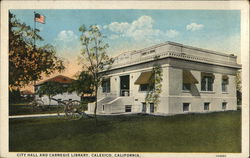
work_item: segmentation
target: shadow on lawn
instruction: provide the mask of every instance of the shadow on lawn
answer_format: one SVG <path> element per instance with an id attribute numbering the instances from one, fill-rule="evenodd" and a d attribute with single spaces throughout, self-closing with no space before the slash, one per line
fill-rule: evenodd
<path id="1" fill-rule="evenodd" d="M 109 152 L 113 151 L 120 152 L 241 152 L 241 111 L 235 111 L 233 112 L 226 112 L 203 114 L 180 115 L 170 116 L 134 115 L 104 116 L 98 116 L 98 123 L 95 127 L 95 118 L 84 118 L 72 121 L 59 118 L 46 118 L 10 119 L 9 139 L 10 151 L 16 151 L 29 152 L 33 151 L 40 152 Z"/>

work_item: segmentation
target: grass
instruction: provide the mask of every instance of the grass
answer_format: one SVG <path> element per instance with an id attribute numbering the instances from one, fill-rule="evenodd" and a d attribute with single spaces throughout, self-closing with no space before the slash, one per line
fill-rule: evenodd
<path id="1" fill-rule="evenodd" d="M 34 110 L 32 105 L 29 105 L 29 103 L 25 103 L 11 104 L 10 102 L 9 107 L 9 115 L 11 116 L 18 115 L 22 115 L 39 114 L 48 114 L 60 112 L 64 112 L 64 106 L 59 106 L 59 107 L 56 105 L 44 105 L 43 108 L 37 108 Z M 83 106 L 84 105 L 86 108 L 87 103 L 91 101 L 92 100 L 85 100 L 81 102 Z"/>
<path id="2" fill-rule="evenodd" d="M 25 103 L 21 103 L 23 104 L 10 104 L 9 107 L 9 114 L 10 116 L 17 115 L 21 115 L 38 114 L 44 114 L 57 113 L 58 107 L 56 106 L 50 106 L 46 105 L 44 109 L 40 108 L 40 109 L 33 110 L 33 107 L 32 106 Z M 63 107 L 61 107 L 60 109 L 62 112 Z"/>
<path id="3" fill-rule="evenodd" d="M 224 112 L 204 114 L 200 114 L 178 115 L 165 117 L 142 115 L 112 116 L 103 116 L 98 118 L 98 125 L 95 127 L 95 119 L 87 118 L 75 121 L 70 121 L 59 118 L 54 118 L 10 119 L 9 134 L 10 151 L 37 152 L 124 152 L 241 152 L 241 111 L 232 111 L 230 112 Z"/>

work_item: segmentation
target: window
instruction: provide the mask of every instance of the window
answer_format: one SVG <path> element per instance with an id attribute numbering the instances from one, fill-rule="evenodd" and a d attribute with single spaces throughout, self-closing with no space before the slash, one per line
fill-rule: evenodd
<path id="1" fill-rule="evenodd" d="M 212 74 L 208 74 L 206 75 L 202 75 L 201 84 L 201 91 L 213 91 L 213 87 L 214 77 Z"/>
<path id="2" fill-rule="evenodd" d="M 69 99 L 69 101 L 72 101 L 72 99 Z"/>
<path id="3" fill-rule="evenodd" d="M 139 88 L 139 91 L 152 91 L 154 89 L 154 85 L 151 85 L 151 86 L 148 84 L 141 84 Z"/>
<path id="4" fill-rule="evenodd" d="M 150 103 L 150 113 L 154 113 L 154 103 Z"/>
<path id="5" fill-rule="evenodd" d="M 222 102 L 222 109 L 225 110 L 226 110 L 227 106 L 227 102 Z"/>
<path id="6" fill-rule="evenodd" d="M 185 112 L 189 111 L 189 107 L 190 103 L 183 103 L 183 112 Z"/>
<path id="7" fill-rule="evenodd" d="M 139 90 L 142 91 L 148 91 L 149 85 L 150 84 L 141 84 Z"/>
<path id="8" fill-rule="evenodd" d="M 222 78 L 222 84 L 221 82 L 222 88 L 222 92 L 227 92 L 228 90 L 228 78 L 225 74 Z"/>
<path id="9" fill-rule="evenodd" d="M 183 85 L 182 89 L 185 90 L 189 90 L 190 92 L 191 88 L 191 84 L 187 83 L 183 83 Z"/>
<path id="10" fill-rule="evenodd" d="M 125 112 L 131 112 L 132 110 L 132 105 L 125 105 Z"/>
<path id="11" fill-rule="evenodd" d="M 102 105 L 102 111 L 106 110 L 105 109 L 105 105 Z"/>
<path id="12" fill-rule="evenodd" d="M 110 78 L 106 79 L 105 78 L 102 82 L 102 89 L 103 93 L 109 93 L 110 91 Z"/>
<path id="13" fill-rule="evenodd" d="M 146 103 L 144 101 L 142 104 L 142 112 L 145 113 L 146 111 Z"/>
<path id="14" fill-rule="evenodd" d="M 208 111 L 209 110 L 209 106 L 210 104 L 211 103 L 208 102 L 204 103 L 204 110 Z"/>

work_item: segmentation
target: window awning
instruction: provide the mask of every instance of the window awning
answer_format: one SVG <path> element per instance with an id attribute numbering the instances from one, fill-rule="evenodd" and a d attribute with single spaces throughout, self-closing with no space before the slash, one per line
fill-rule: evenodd
<path id="1" fill-rule="evenodd" d="M 229 77 L 227 75 L 223 75 L 222 78 L 223 85 L 224 84 L 229 84 Z"/>
<path id="2" fill-rule="evenodd" d="M 205 76 L 212 77 L 214 80 L 215 77 L 213 73 L 209 73 L 203 72 L 201 73 L 201 77 Z"/>
<path id="3" fill-rule="evenodd" d="M 151 72 L 153 71 L 149 71 L 147 72 L 142 72 L 138 78 L 135 82 L 134 84 L 140 85 L 143 84 L 149 84 L 150 82 L 151 77 L 153 73 Z"/>
<path id="4" fill-rule="evenodd" d="M 188 84 L 195 84 L 199 83 L 197 79 L 193 76 L 191 72 L 187 70 L 183 70 L 183 83 Z"/>
<path id="5" fill-rule="evenodd" d="M 227 75 L 223 75 L 222 78 L 224 80 L 228 80 L 229 77 Z"/>

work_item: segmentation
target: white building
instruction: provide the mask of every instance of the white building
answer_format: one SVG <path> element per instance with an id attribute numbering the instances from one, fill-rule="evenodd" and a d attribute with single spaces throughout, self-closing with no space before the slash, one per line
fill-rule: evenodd
<path id="1" fill-rule="evenodd" d="M 74 80 L 68 77 L 61 75 L 57 75 L 59 76 L 54 77 L 39 83 L 35 85 L 35 91 L 37 92 L 41 85 L 45 84 L 47 82 L 57 82 L 62 84 L 62 86 L 67 86 L 74 81 Z M 67 100 L 71 101 L 72 100 L 76 100 L 80 101 L 81 99 L 81 98 L 76 92 L 68 93 L 70 92 L 66 92 L 64 93 L 55 95 L 53 98 L 59 100 Z M 49 97 L 45 95 L 42 96 L 37 94 L 35 95 L 35 99 L 41 99 L 43 101 L 45 105 L 49 105 L 49 102 L 51 106 L 52 105 L 58 105 L 58 102 L 53 100 L 51 100 L 51 104 L 49 101 Z"/>
<path id="2" fill-rule="evenodd" d="M 98 92 L 98 104 L 97 113 L 104 113 L 108 114 L 112 113 L 135 112 L 173 114 L 187 112 L 205 112 L 212 111 L 235 110 L 237 109 L 236 97 L 236 84 L 235 80 L 236 72 L 242 67 L 236 63 L 237 57 L 232 54 L 231 55 L 204 49 L 193 47 L 172 42 L 167 42 L 147 48 L 122 54 L 115 58 L 115 62 L 109 70 L 105 72 L 106 77 Z M 162 91 L 159 98 L 160 102 L 156 105 L 152 102 L 146 102 L 145 99 L 148 92 L 148 86 L 150 78 L 152 75 L 152 69 L 155 62 L 162 67 Z M 90 103 L 88 107 L 89 112 L 93 113 L 94 109 L 94 103 Z"/>

